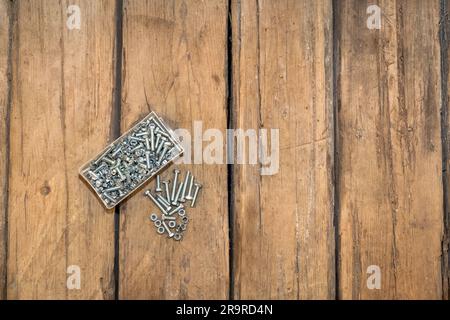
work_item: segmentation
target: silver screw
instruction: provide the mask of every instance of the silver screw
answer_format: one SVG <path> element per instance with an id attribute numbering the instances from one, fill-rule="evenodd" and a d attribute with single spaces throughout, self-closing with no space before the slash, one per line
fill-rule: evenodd
<path id="1" fill-rule="evenodd" d="M 166 214 L 170 216 L 171 215 L 172 215 L 176 212 L 184 208 L 184 207 L 181 203 L 180 205 L 171 211 L 166 213 Z"/>
<path id="2" fill-rule="evenodd" d="M 158 194 L 157 196 L 157 200 L 159 200 L 165 205 L 168 207 L 171 207 L 170 203 L 167 202 L 166 198 Z"/>
<path id="3" fill-rule="evenodd" d="M 149 197 L 160 210 L 164 213 L 166 213 L 165 209 L 162 206 L 157 200 L 151 193 L 148 189 L 145 193 L 145 195 Z"/>
<path id="4" fill-rule="evenodd" d="M 174 203 L 172 202 L 174 202 L 177 189 L 177 184 L 178 176 L 180 172 L 178 169 L 175 169 L 174 172 L 174 179 L 172 189 L 171 200 L 173 205 Z"/>
<path id="5" fill-rule="evenodd" d="M 160 175 L 157 175 L 156 180 L 156 189 L 155 191 L 157 192 L 161 192 L 162 191 L 161 186 Z"/>
<path id="6" fill-rule="evenodd" d="M 187 200 L 191 200 L 193 199 L 192 194 L 192 190 L 194 181 L 194 177 L 192 174 L 191 177 L 188 193 L 186 197 L 184 198 Z"/>
<path id="7" fill-rule="evenodd" d="M 150 137 L 151 147 L 151 151 L 154 151 L 155 150 L 154 135 L 154 126 L 152 123 L 150 126 Z"/>
<path id="8" fill-rule="evenodd" d="M 104 190 L 104 192 L 108 192 L 117 191 L 123 188 L 119 186 L 115 187 L 114 187 Z"/>
<path id="9" fill-rule="evenodd" d="M 164 147 L 162 153 L 160 155 L 159 160 L 160 162 L 162 158 L 163 159 L 166 154 L 168 150 L 171 145 L 169 142 L 165 142 L 164 145 Z"/>
<path id="10" fill-rule="evenodd" d="M 90 171 L 88 173 L 91 177 L 93 180 L 98 180 L 99 179 L 98 174 L 97 176 L 94 172 Z"/>
<path id="11" fill-rule="evenodd" d="M 113 157 L 115 157 L 121 152 L 122 148 L 123 147 L 120 147 L 114 151 L 111 155 Z"/>
<path id="12" fill-rule="evenodd" d="M 157 135 L 155 144 L 153 145 L 157 148 L 156 153 L 159 153 L 160 149 L 159 151 L 159 142 L 161 138 L 161 135 Z"/>
<path id="13" fill-rule="evenodd" d="M 169 237 L 173 237 L 174 235 L 174 234 L 169 228 L 165 222 L 163 220 L 162 224 L 166 230 L 169 236 Z"/>
<path id="14" fill-rule="evenodd" d="M 146 164 L 148 169 L 152 168 L 151 167 L 150 160 L 150 152 L 148 151 L 145 152 L 146 160 Z"/>
<path id="15" fill-rule="evenodd" d="M 156 153 L 159 154 L 160 154 L 162 149 L 164 146 L 165 141 L 166 139 L 160 135 L 157 135 L 157 140 L 158 142 L 158 137 L 160 138 L 160 142 L 158 146 L 158 143 L 157 146 Z"/>
<path id="16" fill-rule="evenodd" d="M 162 220 L 176 220 L 176 217 L 174 216 L 170 216 L 163 214 L 162 216 Z"/>
<path id="17" fill-rule="evenodd" d="M 200 188 L 202 188 L 202 185 L 198 183 L 195 184 L 196 188 L 194 194 L 193 199 L 191 203 L 191 207 L 194 207 Z"/>
<path id="18" fill-rule="evenodd" d="M 187 171 L 184 182 L 183 183 L 183 188 L 181 196 L 178 201 L 184 203 L 186 201 L 185 198 L 186 191 L 187 187 L 189 181 L 190 171 Z"/>
<path id="19" fill-rule="evenodd" d="M 168 204 L 167 203 L 165 199 L 159 195 L 157 197 L 158 202 L 163 206 L 165 206 L 165 212 L 169 211 L 171 208 L 172 207 Z"/>
<path id="20" fill-rule="evenodd" d="M 165 185 L 166 197 L 168 203 L 172 202 L 170 200 L 170 195 L 169 188 L 170 180 L 166 181 L 161 182 Z"/>
<path id="21" fill-rule="evenodd" d="M 184 182 L 181 182 L 179 186 L 178 190 L 174 199 L 175 200 L 171 202 L 173 203 L 171 204 L 176 205 L 179 203 L 179 199 L 183 188 L 184 188 Z"/>

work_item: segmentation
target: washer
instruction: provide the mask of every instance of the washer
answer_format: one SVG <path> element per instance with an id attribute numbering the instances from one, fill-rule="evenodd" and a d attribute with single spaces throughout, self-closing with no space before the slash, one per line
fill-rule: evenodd
<path id="1" fill-rule="evenodd" d="M 179 233 L 175 233 L 174 238 L 176 241 L 180 241 L 182 239 L 182 235 Z"/>
<path id="2" fill-rule="evenodd" d="M 176 226 L 176 222 L 172 220 L 168 222 L 169 229 L 170 228 L 175 228 Z"/>
<path id="3" fill-rule="evenodd" d="M 165 230 L 163 226 L 162 228 L 161 226 L 157 228 L 157 232 L 160 234 L 164 234 Z"/>

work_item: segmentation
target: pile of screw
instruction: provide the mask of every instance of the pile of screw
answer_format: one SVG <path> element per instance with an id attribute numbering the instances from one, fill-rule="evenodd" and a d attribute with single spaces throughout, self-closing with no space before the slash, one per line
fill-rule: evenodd
<path id="1" fill-rule="evenodd" d="M 172 160 L 182 153 L 182 148 L 172 135 L 161 119 L 157 117 L 154 113 L 152 113 L 136 125 L 127 133 L 107 147 L 97 158 L 81 169 L 81 174 L 93 188 L 101 199 L 107 208 L 112 208 L 125 198 Z"/>
<path id="2" fill-rule="evenodd" d="M 195 207 L 198 195 L 202 185 L 194 181 L 194 176 L 188 171 L 185 176 L 184 181 L 178 183 L 178 179 L 180 171 L 175 168 L 172 186 L 170 180 L 162 181 L 159 175 L 156 176 L 156 182 L 155 195 L 149 189 L 145 193 L 161 211 L 161 217 L 154 213 L 150 214 L 150 219 L 154 224 L 159 234 L 163 234 L 167 233 L 168 237 L 178 241 L 182 240 L 185 231 L 189 221 L 184 204 L 186 201 L 190 201 L 190 207 Z M 161 184 L 164 184 L 163 189 Z M 195 191 L 193 188 L 195 185 Z"/>

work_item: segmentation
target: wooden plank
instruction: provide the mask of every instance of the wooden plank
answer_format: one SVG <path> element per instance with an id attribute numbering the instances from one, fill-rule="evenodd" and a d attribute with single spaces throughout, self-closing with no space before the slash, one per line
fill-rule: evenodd
<path id="1" fill-rule="evenodd" d="M 279 129 L 280 143 L 279 156 L 280 162 L 279 171 L 272 175 L 260 175 L 260 165 L 234 165 L 234 213 L 235 217 L 234 244 L 234 297 L 238 299 L 333 299 L 335 290 L 334 232 L 333 221 L 333 134 L 332 89 L 332 1 L 312 1 L 233 1 L 233 87 L 234 127 L 244 129 Z"/>
<path id="2" fill-rule="evenodd" d="M 14 33 L 11 127 L 11 162 L 9 203 L 8 274 L 8 299 L 108 299 L 113 297 L 114 225 L 113 212 L 104 210 L 100 203 L 78 176 L 78 167 L 104 147 L 109 140 L 112 109 L 114 33 L 114 2 L 109 0 L 97 1 L 81 0 L 73 1 L 39 0 L 41 1 L 16 1 L 17 18 Z M 81 286 L 79 290 L 68 290 L 67 285 L 67 268 L 72 265 L 79 266 L 81 273 Z M 69 30 L 66 24 L 68 5 L 78 5 L 81 13 L 80 29 Z"/>
<path id="3" fill-rule="evenodd" d="M 6 224 L 7 190 L 7 175 L 8 169 L 7 142 L 8 102 L 9 86 L 7 72 L 8 74 L 9 38 L 9 29 L 10 21 L 8 16 L 9 10 L 9 5 L 7 0 L 0 0 L 0 194 L 1 192 L 0 201 L 0 300 L 6 299 L 6 242 L 5 240 L 7 235 Z"/>
<path id="4" fill-rule="evenodd" d="M 226 82 L 225 77 L 227 0 L 203 1 L 140 1 L 124 0 L 122 130 L 125 130 L 151 110 L 155 111 L 167 121 L 172 128 L 187 128 L 193 134 L 193 121 L 202 121 L 203 130 L 214 128 L 224 131 L 226 127 Z M 225 165 L 202 165 L 181 166 L 182 173 L 189 168 L 204 186 L 202 195 L 195 209 L 188 209 L 191 220 L 183 241 L 179 243 L 158 235 L 148 216 L 155 208 L 151 202 L 140 193 L 130 199 L 121 207 L 120 222 L 120 271 L 119 298 L 124 299 L 227 299 L 229 286 L 228 248 L 227 173 Z M 173 166 L 166 171 L 172 173 Z"/>
<path id="5" fill-rule="evenodd" d="M 365 1 L 350 0 L 339 2 L 337 15 L 338 19 L 340 63 L 339 86 L 339 176 L 338 185 L 340 209 L 339 234 L 340 240 L 339 297 L 345 299 L 442 299 L 441 259 L 441 242 L 443 235 L 443 201 L 440 120 L 440 93 L 439 1 L 388 1 L 377 1 L 382 13 L 381 30 L 367 28 L 367 8 L 371 3 Z M 367 284 L 367 268 L 372 265 L 379 266 L 381 271 L 381 288 L 369 290 Z"/>

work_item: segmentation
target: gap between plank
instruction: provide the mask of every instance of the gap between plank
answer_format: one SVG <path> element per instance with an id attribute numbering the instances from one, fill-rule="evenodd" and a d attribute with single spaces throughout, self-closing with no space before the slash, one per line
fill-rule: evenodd
<path id="1" fill-rule="evenodd" d="M 233 45 L 232 10 L 232 0 L 228 0 L 227 13 L 226 47 L 227 53 L 226 69 L 227 91 L 226 103 L 227 107 L 227 129 L 234 129 L 233 108 L 233 96 L 234 92 L 233 87 Z M 234 165 L 230 163 L 227 166 L 227 178 L 228 200 L 229 248 L 229 290 L 228 294 L 230 300 L 234 300 L 234 224 Z"/>
<path id="2" fill-rule="evenodd" d="M 8 246 L 8 241 L 9 227 L 8 223 L 9 201 L 9 191 L 10 163 L 11 161 L 10 156 L 11 145 L 10 136 L 11 138 L 10 131 L 11 127 L 10 123 L 12 106 L 12 98 L 13 94 L 12 89 L 13 75 L 12 54 L 13 48 L 14 28 L 16 17 L 16 7 L 17 3 L 9 0 L 8 7 L 8 38 L 7 61 L 7 89 L 6 122 L 6 159 L 5 170 L 6 177 L 4 187 L 5 192 L 4 195 L 5 199 L 4 215 L 4 233 L 3 238 L 5 246 L 4 251 L 5 249 L 4 261 L 1 261 L 0 263 L 4 263 L 5 270 L 4 279 L 4 287 L 0 289 L 2 290 L 4 299 L 7 300 L 7 290 L 8 284 L 7 265 L 9 253 Z"/>
<path id="3" fill-rule="evenodd" d="M 447 8 L 448 4 L 447 0 L 440 0 L 440 28 L 439 32 L 441 56 L 441 132 L 442 154 L 443 205 L 443 218 L 444 232 L 442 242 L 442 253 L 441 257 L 442 275 L 442 289 L 443 287 L 442 297 L 444 300 L 449 299 L 449 259 L 449 215 L 448 211 L 449 207 L 448 201 L 449 195 L 447 169 L 449 147 L 448 149 L 448 114 L 448 94 L 447 96 L 449 64 L 448 63 L 448 47 L 449 49 L 448 39 L 449 25 Z"/>
<path id="4" fill-rule="evenodd" d="M 338 0 L 332 0 L 332 25 L 333 53 L 332 57 L 333 69 L 333 85 L 333 117 L 334 121 L 333 138 L 333 149 L 334 156 L 333 163 L 334 195 L 334 208 L 333 206 L 334 213 L 333 222 L 335 238 L 335 253 L 334 251 L 335 259 L 335 300 L 340 300 L 339 292 L 340 286 L 340 279 L 339 275 L 340 265 L 340 251 L 341 247 L 340 244 L 339 229 L 340 215 L 339 211 L 340 207 L 339 200 L 339 175 L 340 171 L 339 160 L 339 120 L 338 116 L 339 108 L 339 74 L 340 66 L 339 37 L 340 33 L 339 26 L 339 13 Z"/>
<path id="5" fill-rule="evenodd" d="M 120 136 L 121 130 L 121 107 L 122 85 L 122 60 L 123 38 L 123 0 L 116 0 L 115 15 L 115 46 L 114 57 L 115 61 L 113 73 L 114 77 L 113 106 L 111 118 L 111 135 L 113 141 Z M 114 208 L 114 264 L 113 268 L 114 280 L 114 299 L 119 301 L 119 276 L 120 266 L 119 249 L 120 227 L 120 204 Z"/>

